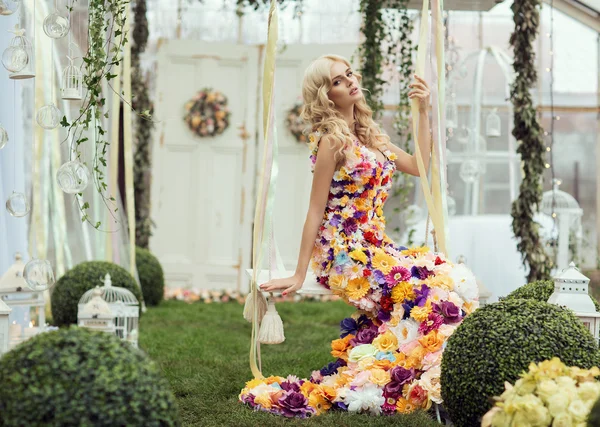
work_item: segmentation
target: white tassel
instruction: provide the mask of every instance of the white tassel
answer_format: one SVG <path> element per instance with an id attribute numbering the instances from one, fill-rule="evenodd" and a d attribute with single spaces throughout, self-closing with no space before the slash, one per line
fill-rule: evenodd
<path id="1" fill-rule="evenodd" d="M 254 310 L 255 299 L 252 292 L 246 298 L 244 307 L 243 316 L 248 322 L 252 323 Z M 267 302 L 265 297 L 261 291 L 256 291 L 256 300 L 258 304 L 258 321 L 259 323 L 267 311 Z"/>
<path id="2" fill-rule="evenodd" d="M 277 311 L 273 302 L 269 300 L 267 311 L 262 320 L 258 338 L 259 342 L 263 344 L 278 344 L 284 342 L 285 339 L 282 319 Z"/>

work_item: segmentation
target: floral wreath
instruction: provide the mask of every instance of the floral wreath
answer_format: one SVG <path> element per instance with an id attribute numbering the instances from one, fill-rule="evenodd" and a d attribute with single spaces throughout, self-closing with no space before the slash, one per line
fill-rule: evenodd
<path id="1" fill-rule="evenodd" d="M 192 99 L 185 104 L 186 113 L 184 119 L 188 126 L 197 136 L 202 137 L 215 136 L 223 133 L 229 127 L 229 120 L 231 113 L 227 105 L 228 103 L 227 97 L 218 91 L 213 91 L 212 88 L 204 88 L 197 93 Z"/>
<path id="2" fill-rule="evenodd" d="M 301 103 L 296 103 L 288 112 L 285 121 L 287 127 L 290 132 L 295 138 L 298 142 L 303 143 L 307 143 L 307 138 L 305 134 L 306 127 L 306 123 L 301 117 L 301 111 L 303 104 Z"/>

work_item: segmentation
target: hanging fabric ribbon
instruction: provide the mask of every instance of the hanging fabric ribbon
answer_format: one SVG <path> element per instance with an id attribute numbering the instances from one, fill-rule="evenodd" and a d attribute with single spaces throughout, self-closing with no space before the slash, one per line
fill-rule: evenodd
<path id="1" fill-rule="evenodd" d="M 278 170 L 275 154 L 277 154 L 275 132 L 273 95 L 274 97 L 274 90 L 276 46 L 278 34 L 278 28 L 277 5 L 276 0 L 271 0 L 269 12 L 268 27 L 268 33 L 263 74 L 263 161 L 259 180 L 258 195 L 255 211 L 253 237 L 253 258 L 252 266 L 253 270 L 250 287 L 251 296 L 254 301 L 258 300 L 258 295 L 257 281 L 262 265 L 263 256 L 266 248 L 270 256 L 274 247 L 267 245 L 272 238 L 272 220 L 275 191 L 274 185 Z M 263 378 L 260 367 L 259 344 L 258 338 L 259 328 L 258 304 L 254 304 L 253 311 L 250 356 L 250 367 L 254 378 Z"/>
<path id="2" fill-rule="evenodd" d="M 432 126 L 434 130 L 432 134 L 431 185 L 423 162 L 419 140 L 423 136 L 418 134 L 419 124 L 419 108 L 417 99 L 412 99 L 411 108 L 413 131 L 415 142 L 415 152 L 423 193 L 435 232 L 439 250 L 449 256 L 447 248 L 448 239 L 447 222 L 446 148 L 445 103 L 444 32 L 441 12 L 443 8 L 442 0 L 432 0 L 432 52 L 436 59 L 436 66 L 432 68 L 433 83 L 431 88 L 433 103 Z M 421 15 L 420 34 L 417 53 L 416 74 L 420 76 L 424 76 L 427 53 L 429 26 L 428 14 L 429 10 L 429 0 L 424 0 Z"/>

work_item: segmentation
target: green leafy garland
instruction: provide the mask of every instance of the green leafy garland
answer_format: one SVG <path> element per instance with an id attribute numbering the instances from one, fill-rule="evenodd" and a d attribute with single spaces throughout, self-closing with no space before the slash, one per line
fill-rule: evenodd
<path id="1" fill-rule="evenodd" d="M 153 122 L 142 115 L 136 115 L 135 128 L 134 181 L 136 235 L 136 245 L 148 250 L 149 244 L 149 239 L 152 235 L 151 229 L 153 225 L 150 215 L 151 179 L 151 169 L 152 159 L 151 155 Z M 146 0 L 136 0 L 134 12 L 133 42 L 131 51 L 132 59 L 132 103 L 134 110 L 153 113 L 153 104 L 149 97 L 148 80 L 143 74 L 140 64 L 140 55 L 146 48 L 148 37 L 148 23 L 146 15 Z"/>
<path id="2" fill-rule="evenodd" d="M 382 78 L 383 65 L 385 58 L 381 47 L 387 35 L 386 27 L 383 18 L 382 8 L 385 2 L 384 0 L 360 0 L 360 12 L 363 18 L 362 20 L 361 31 L 364 36 L 364 42 L 358 47 L 359 63 L 359 68 L 362 75 L 362 80 L 361 85 L 364 90 L 367 103 L 373 111 L 373 118 L 378 121 L 384 109 L 384 105 L 382 100 L 384 80 Z"/>
<path id="3" fill-rule="evenodd" d="M 127 8 L 130 4 L 125 0 L 90 0 L 88 7 L 89 11 L 88 24 L 88 51 L 84 59 L 83 86 L 87 91 L 80 111 L 80 115 L 71 122 L 64 116 L 61 122 L 61 126 L 68 128 L 66 141 L 70 141 L 70 147 L 77 159 L 81 161 L 82 157 L 80 146 L 90 139 L 84 135 L 84 131 L 94 132 L 95 149 L 92 164 L 92 173 L 95 189 L 102 197 L 104 203 L 110 210 L 109 201 L 113 206 L 115 213 L 118 208 L 114 207 L 115 198 L 106 193 L 107 188 L 104 171 L 107 164 L 106 155 L 109 144 L 102 122 L 102 117 L 108 118 L 108 111 L 105 111 L 106 99 L 102 91 L 102 83 L 105 79 L 108 82 L 118 76 L 111 74 L 112 67 L 119 64 L 122 60 L 122 50 L 127 40 L 127 36 L 123 30 Z M 102 225 L 100 221 L 93 223 L 87 212 L 90 206 L 82 197 L 82 193 L 78 193 L 80 197 L 76 198 L 80 210 L 82 214 L 82 222 L 87 222 L 98 228 Z M 72 12 L 73 6 L 68 9 Z"/>
<path id="4" fill-rule="evenodd" d="M 533 219 L 534 212 L 538 210 L 542 197 L 542 176 L 544 169 L 544 146 L 541 127 L 536 118 L 536 111 L 533 105 L 530 89 L 536 86 L 537 76 L 533 45 L 539 29 L 539 14 L 540 0 L 515 0 L 512 7 L 515 29 L 509 40 L 514 52 L 514 69 L 516 77 L 510 92 L 514 110 L 514 128 L 512 133 L 519 143 L 517 150 L 521 157 L 524 174 L 520 187 L 519 197 L 513 202 L 511 213 L 513 220 L 512 225 L 513 231 L 518 240 L 517 246 L 522 255 L 523 264 L 529 267 L 528 282 L 550 279 L 551 263 L 540 241 L 539 226 Z"/>

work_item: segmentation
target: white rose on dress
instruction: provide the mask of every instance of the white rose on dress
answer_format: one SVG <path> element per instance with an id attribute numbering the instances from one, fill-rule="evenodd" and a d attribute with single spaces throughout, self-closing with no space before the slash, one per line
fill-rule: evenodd
<path id="1" fill-rule="evenodd" d="M 414 319 L 410 319 L 400 321 L 398 325 L 393 327 L 389 328 L 392 333 L 397 337 L 399 345 L 400 346 L 407 343 L 413 341 L 418 335 L 418 331 L 419 325 Z"/>
<path id="2" fill-rule="evenodd" d="M 346 395 L 345 402 L 348 407 L 348 412 L 367 412 L 374 415 L 379 415 L 381 412 L 381 406 L 385 403 L 385 399 L 383 396 L 383 389 L 373 384 L 368 384 L 363 387 L 355 390 L 350 390 Z"/>
<path id="3" fill-rule="evenodd" d="M 454 291 L 458 293 L 458 295 L 466 301 L 471 301 L 478 298 L 478 286 L 474 274 L 463 264 L 456 264 L 449 275 L 454 280 Z"/>

